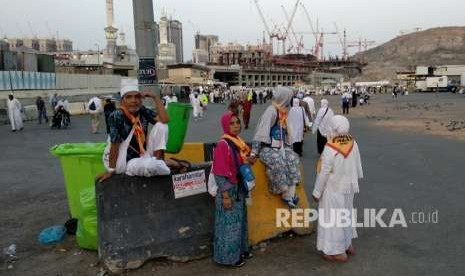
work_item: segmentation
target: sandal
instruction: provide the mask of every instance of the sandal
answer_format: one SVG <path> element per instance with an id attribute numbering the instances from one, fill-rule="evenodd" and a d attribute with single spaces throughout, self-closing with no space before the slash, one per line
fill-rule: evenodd
<path id="1" fill-rule="evenodd" d="M 290 209 L 295 209 L 297 207 L 293 200 L 292 199 L 290 200 L 282 199 L 282 200 L 289 208 Z"/>
<path id="2" fill-rule="evenodd" d="M 250 251 L 246 251 L 248 252 L 245 252 L 241 255 L 242 259 L 249 260 L 247 259 L 252 259 L 253 257 L 253 255 Z"/>
<path id="3" fill-rule="evenodd" d="M 356 252 L 353 246 L 352 245 L 346 250 L 346 254 L 350 256 L 355 256 L 356 254 Z"/>
<path id="4" fill-rule="evenodd" d="M 190 170 L 191 166 L 191 163 L 185 160 L 181 160 L 174 158 L 170 158 L 168 163 L 174 162 L 176 164 L 174 167 L 170 167 L 172 173 L 177 173 L 177 174 L 181 173 L 185 173 Z"/>
<path id="5" fill-rule="evenodd" d="M 230 266 L 232 267 L 239 268 L 245 265 L 245 261 L 241 258 L 239 261 L 232 265 Z"/>
<path id="6" fill-rule="evenodd" d="M 324 254 L 322 255 L 323 259 L 330 262 L 345 263 L 348 261 L 348 258 L 346 254 L 344 253 L 345 254 L 335 255 L 328 255 Z"/>
<path id="7" fill-rule="evenodd" d="M 300 198 L 296 196 L 294 196 L 292 200 L 295 206 L 297 207 L 299 202 Z"/>

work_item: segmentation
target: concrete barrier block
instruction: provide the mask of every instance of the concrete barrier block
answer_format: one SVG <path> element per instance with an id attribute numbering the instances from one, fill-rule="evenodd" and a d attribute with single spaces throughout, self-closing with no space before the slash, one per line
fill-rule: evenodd
<path id="1" fill-rule="evenodd" d="M 251 204 L 248 208 L 249 241 L 251 245 L 256 245 L 263 241 L 271 239 L 281 234 L 292 230 L 294 232 L 299 235 L 310 234 L 312 233 L 313 229 L 312 225 L 306 228 L 295 228 L 277 227 L 276 222 L 276 210 L 289 208 L 282 201 L 280 196 L 278 195 L 271 194 L 268 189 L 268 182 L 265 170 L 265 166 L 258 160 L 252 169 L 256 178 L 256 186 L 251 195 Z M 309 208 L 308 200 L 304 188 L 303 182 L 296 188 L 296 194 L 300 199 L 298 208 Z"/>
<path id="2" fill-rule="evenodd" d="M 140 267 L 146 261 L 154 258 L 165 257 L 177 261 L 186 261 L 206 257 L 212 255 L 212 241 L 214 226 L 214 202 L 206 192 L 176 199 L 173 184 L 173 176 L 167 176 L 148 178 L 117 175 L 102 184 L 96 183 L 96 193 L 98 216 L 99 258 L 112 273 L 119 273 L 127 269 L 134 269 Z M 210 166 L 203 166 L 203 168 L 193 168 L 193 171 L 201 170 L 208 177 Z"/>
<path id="3" fill-rule="evenodd" d="M 204 144 L 202 143 L 185 143 L 182 149 L 179 153 L 175 154 L 169 154 L 167 153 L 165 157 L 168 158 L 173 157 L 179 159 L 186 160 L 192 163 L 202 163 L 208 161 L 212 160 L 211 159 L 209 160 L 205 158 Z"/>
<path id="4" fill-rule="evenodd" d="M 86 110 L 85 109 L 85 103 L 83 102 L 74 102 L 69 104 L 69 111 L 71 115 L 80 115 L 87 114 Z"/>

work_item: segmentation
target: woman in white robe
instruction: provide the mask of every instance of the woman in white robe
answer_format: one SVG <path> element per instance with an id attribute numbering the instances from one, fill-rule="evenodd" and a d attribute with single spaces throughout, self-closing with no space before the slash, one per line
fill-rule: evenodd
<path id="1" fill-rule="evenodd" d="M 322 256 L 329 261 L 344 262 L 348 260 L 348 255 L 355 255 L 355 250 L 352 244 L 352 239 L 358 237 L 352 215 L 354 194 L 359 192 L 358 180 L 363 178 L 363 173 L 358 145 L 354 139 L 349 135 L 349 121 L 343 116 L 337 115 L 332 118 L 330 122 L 330 130 L 329 139 L 320 158 L 320 166 L 319 171 L 313 192 L 313 199 L 319 203 L 319 214 L 317 238 L 317 249 L 325 254 Z"/>
<path id="2" fill-rule="evenodd" d="M 288 119 L 288 128 L 290 132 L 289 135 L 290 142 L 293 146 L 293 150 L 301 157 L 303 152 L 304 128 L 310 123 L 308 117 L 304 110 L 304 108 L 300 106 L 300 100 L 297 98 L 293 98 L 292 106 L 289 112 Z"/>
<path id="3" fill-rule="evenodd" d="M 329 132 L 329 123 L 334 114 L 333 110 L 329 106 L 329 102 L 325 99 L 321 99 L 321 106 L 318 112 L 315 120 L 313 124 L 313 128 L 312 132 L 317 134 L 317 149 L 319 154 L 321 155 L 325 146 Z"/>
<path id="4" fill-rule="evenodd" d="M 192 99 L 193 113 L 194 119 L 197 120 L 200 116 L 201 118 L 202 112 L 203 114 L 202 109 L 200 99 L 198 95 L 199 94 L 195 94 L 193 98 Z"/>
<path id="5" fill-rule="evenodd" d="M 18 130 L 22 130 L 24 127 L 21 112 L 22 107 L 20 102 L 15 98 L 14 98 L 13 94 L 10 94 L 7 101 L 8 114 L 12 130 L 14 132 Z"/>

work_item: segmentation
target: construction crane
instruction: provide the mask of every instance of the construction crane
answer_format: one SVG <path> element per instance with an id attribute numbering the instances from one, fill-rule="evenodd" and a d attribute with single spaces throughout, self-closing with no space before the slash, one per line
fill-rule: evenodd
<path id="1" fill-rule="evenodd" d="M 319 39 L 315 47 L 314 52 L 314 56 L 315 56 L 320 60 L 324 59 L 324 50 L 323 52 L 324 46 L 324 39 L 325 35 L 335 35 L 338 33 L 334 32 L 325 32 L 322 30 L 319 34 Z"/>
<path id="2" fill-rule="evenodd" d="M 315 39 L 315 46 L 317 45 L 318 41 L 318 34 L 313 25 L 313 23 L 311 19 L 310 15 L 306 7 L 303 3 L 301 3 L 302 11 L 303 9 L 306 18 L 309 24 L 311 31 L 311 35 L 312 33 Z"/>
<path id="3" fill-rule="evenodd" d="M 348 48 L 353 47 L 358 47 L 358 53 L 360 53 L 363 51 L 367 51 L 369 46 L 375 45 L 376 43 L 376 41 L 368 41 L 367 39 L 361 40 L 363 39 L 359 38 L 359 41 L 353 42 L 349 42 L 347 45 Z"/>
<path id="4" fill-rule="evenodd" d="M 28 23 L 28 26 L 32 36 L 35 38 L 37 38 L 37 33 L 35 33 L 33 29 L 30 21 L 26 22 Z"/>
<path id="5" fill-rule="evenodd" d="M 345 60 L 348 58 L 347 40 L 347 37 L 346 30 L 344 29 L 342 37 L 338 27 L 338 26 L 336 22 L 334 22 L 334 26 L 336 30 L 337 35 L 342 48 L 342 59 Z"/>
<path id="6" fill-rule="evenodd" d="M 48 21 L 45 21 L 45 24 L 48 31 L 51 39 L 54 39 L 54 34 L 51 29 L 48 23 Z"/>
<path id="7" fill-rule="evenodd" d="M 285 47 L 285 43 L 289 33 L 291 27 L 293 22 L 298 8 L 300 3 L 300 0 L 297 0 L 294 6 L 294 8 L 292 12 L 291 16 L 288 21 L 288 24 L 286 28 L 282 38 L 283 42 L 283 53 L 284 55 L 286 51 Z"/>
<path id="8" fill-rule="evenodd" d="M 279 41 L 282 41 L 283 53 L 284 55 L 286 52 L 285 42 L 288 36 L 289 32 L 289 30 L 295 17 L 300 1 L 301 0 L 297 0 L 287 25 L 283 31 L 281 31 L 275 24 L 275 27 L 273 31 L 271 31 L 267 23 L 261 8 L 259 4 L 258 0 L 254 0 L 256 7 L 258 11 L 263 24 L 264 24 L 265 29 L 270 39 L 270 44 L 273 45 L 273 39 L 276 38 L 278 42 L 278 48 L 279 46 Z"/>
<path id="9" fill-rule="evenodd" d="M 25 37 L 24 32 L 22 31 L 21 27 L 17 22 L 16 25 L 17 29 L 22 37 Z"/>
<path id="10" fill-rule="evenodd" d="M 258 11 L 263 24 L 265 28 L 266 32 L 269 37 L 269 41 L 272 46 L 273 44 L 273 38 L 276 38 L 277 36 L 277 34 L 271 32 L 269 27 L 264 16 L 259 4 L 258 0 L 254 0 L 256 7 Z"/>
<path id="11" fill-rule="evenodd" d="M 192 22 L 191 20 L 188 20 L 188 22 L 192 28 L 193 30 L 196 34 L 200 34 L 200 29 L 196 28 L 196 27 Z"/>
<path id="12" fill-rule="evenodd" d="M 347 48 L 356 47 L 358 47 L 358 54 L 362 53 L 363 51 L 367 51 L 369 46 L 375 45 L 376 43 L 376 41 L 369 41 L 366 39 L 362 40 L 360 37 L 358 42 L 350 42 L 347 44 Z M 364 63 L 363 57 L 364 56 L 360 56 L 360 62 Z"/>
<path id="13" fill-rule="evenodd" d="M 422 28 L 418 27 L 415 28 L 406 30 L 403 30 L 399 31 L 400 36 L 401 35 L 404 35 L 409 33 L 418 32 L 422 30 Z"/>
<path id="14" fill-rule="evenodd" d="M 320 60 L 323 59 L 324 53 L 323 49 L 324 47 L 324 37 L 327 35 L 335 35 L 339 33 L 335 32 L 324 32 L 319 30 L 318 22 L 317 20 L 317 24 L 316 29 L 314 26 L 309 13 L 306 7 L 302 2 L 300 5 L 302 8 L 309 24 L 311 30 L 310 34 L 314 34 L 313 35 L 315 39 L 315 45 L 313 49 L 312 54 Z"/>
<path id="15" fill-rule="evenodd" d="M 299 39 L 293 28 L 292 23 L 290 26 L 290 31 L 292 34 L 295 41 L 295 45 L 296 51 L 299 55 L 304 48 L 303 40 L 303 36 L 302 35 L 299 41 Z M 281 7 L 285 16 L 286 19 L 289 23 L 290 19 L 289 15 L 287 12 L 284 6 L 282 4 Z M 294 45 L 290 45 L 292 46 L 288 49 L 288 52 L 291 52 L 294 47 Z"/>

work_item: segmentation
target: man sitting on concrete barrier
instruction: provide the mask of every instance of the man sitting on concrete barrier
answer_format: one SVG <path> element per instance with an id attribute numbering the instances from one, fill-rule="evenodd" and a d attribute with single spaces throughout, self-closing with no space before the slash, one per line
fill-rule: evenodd
<path id="1" fill-rule="evenodd" d="M 120 93 L 121 95 L 121 103 L 120 108 L 116 110 L 110 115 L 109 120 L 110 131 L 108 145 L 104 153 L 104 162 L 107 172 L 98 179 L 101 183 L 116 173 L 121 174 L 125 173 L 131 176 L 141 176 L 166 175 L 171 173 L 169 167 L 175 167 L 180 165 L 171 160 L 166 163 L 163 161 L 168 137 L 168 124 L 169 118 L 161 101 L 157 95 L 147 92 L 140 92 L 138 86 L 137 80 L 127 79 L 123 79 Z M 142 105 L 143 98 L 153 98 L 157 112 L 151 110 Z M 149 123 L 154 125 L 149 135 L 146 140 L 146 135 Z"/>

